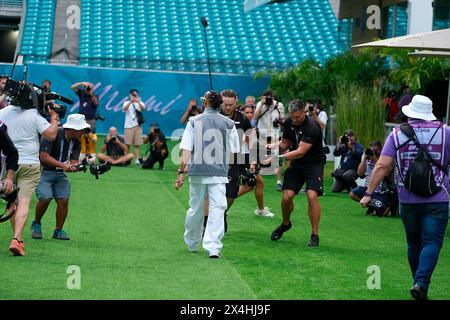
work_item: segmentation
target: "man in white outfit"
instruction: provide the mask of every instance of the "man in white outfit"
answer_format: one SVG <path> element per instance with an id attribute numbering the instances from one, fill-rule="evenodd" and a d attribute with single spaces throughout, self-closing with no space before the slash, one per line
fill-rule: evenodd
<path id="1" fill-rule="evenodd" d="M 208 251 L 210 258 L 219 258 L 223 245 L 221 241 L 224 235 L 224 213 L 227 208 L 226 187 L 228 180 L 228 165 L 231 154 L 239 153 L 239 138 L 233 121 L 218 112 L 222 102 L 219 92 L 207 91 L 202 98 L 203 107 L 205 111 L 201 114 L 190 118 L 183 135 L 180 147 L 183 151 L 183 154 L 175 185 L 177 190 L 184 184 L 184 176 L 187 166 L 189 162 L 190 192 L 189 209 L 186 214 L 184 240 L 190 251 L 197 251 L 202 241 L 205 197 L 209 197 L 209 214 L 203 238 L 203 248 Z"/>

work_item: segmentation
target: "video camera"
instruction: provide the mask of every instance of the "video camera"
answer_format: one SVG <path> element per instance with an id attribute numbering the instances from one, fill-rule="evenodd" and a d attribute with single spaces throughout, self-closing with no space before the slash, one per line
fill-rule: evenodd
<path id="1" fill-rule="evenodd" d="M 106 118 L 102 116 L 98 113 L 95 115 L 95 120 L 105 121 L 106 119 Z"/>
<path id="2" fill-rule="evenodd" d="M 6 221 L 12 217 L 15 213 L 15 210 L 6 215 L 6 213 L 11 206 L 12 204 L 16 202 L 19 189 L 14 185 L 13 190 L 10 194 L 6 195 L 4 192 L 3 183 L 0 182 L 0 199 L 2 199 L 7 202 L 7 205 L 5 209 L 5 213 L 1 214 L 0 215 L 0 223 Z"/>
<path id="3" fill-rule="evenodd" d="M 75 166 L 76 170 L 86 172 L 88 167 L 91 174 L 94 175 L 96 179 L 99 179 L 99 175 L 103 174 L 111 169 L 111 164 L 107 162 L 96 165 L 87 163 L 86 159 L 84 159 L 82 163 Z"/>
<path id="4" fill-rule="evenodd" d="M 250 187 L 255 187 L 256 185 L 257 180 L 256 179 L 256 175 L 253 171 L 252 173 L 248 168 L 245 168 L 241 174 L 240 179 L 241 177 L 241 184 L 245 184 L 249 186 Z"/>
<path id="5" fill-rule="evenodd" d="M 8 78 L 5 85 L 5 92 L 7 96 L 11 98 L 11 104 L 26 109 L 37 109 L 40 114 L 46 118 L 49 114 L 47 108 L 54 110 L 58 114 L 60 118 L 64 118 L 67 108 L 66 106 L 53 103 L 53 101 L 60 101 L 69 104 L 73 104 L 72 100 L 54 92 L 49 92 L 44 88 L 33 83 L 22 81 L 18 81 Z"/>
<path id="6" fill-rule="evenodd" d="M 365 155 L 368 157 L 372 157 L 374 154 L 375 153 L 371 150 L 373 149 L 367 148 L 365 150 Z"/>

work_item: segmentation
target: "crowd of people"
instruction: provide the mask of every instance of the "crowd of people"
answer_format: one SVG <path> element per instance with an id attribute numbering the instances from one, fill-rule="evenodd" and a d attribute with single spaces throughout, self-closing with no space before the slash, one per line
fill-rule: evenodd
<path id="1" fill-rule="evenodd" d="M 226 89 L 221 92 L 207 91 L 199 101 L 191 98 L 180 122 L 186 126 L 180 144 L 182 155 L 175 182 L 176 189 L 181 189 L 189 173 L 190 191 L 189 207 L 185 220 L 184 241 L 190 251 L 198 251 L 201 245 L 208 252 L 210 258 L 221 258 L 223 239 L 228 227 L 227 216 L 237 198 L 254 190 L 257 216 L 271 218 L 277 216 L 264 203 L 264 176 L 269 174 L 277 176 L 274 190 L 281 191 L 281 223 L 271 232 L 271 241 L 277 241 L 292 228 L 291 215 L 294 211 L 294 198 L 301 192 L 305 193 L 308 204 L 306 211 L 312 228 L 307 243 L 308 247 L 318 247 L 321 210 L 319 198 L 324 195 L 324 170 L 328 148 L 325 135 L 328 117 L 319 99 L 302 100 L 297 98 L 289 102 L 286 109 L 272 90 L 264 91 L 259 101 L 253 96 L 246 97 L 244 105 L 240 105 L 237 91 Z M 157 123 L 152 123 L 144 138 L 140 113 L 146 109 L 137 89 L 130 89 L 128 100 L 122 104 L 125 115 L 124 137 L 119 135 L 117 128 L 111 126 L 97 154 L 96 118 L 99 100 L 92 82 L 77 82 L 71 87 L 80 99 L 79 113 L 69 115 L 63 125 L 55 108 L 47 108 L 47 118 L 35 108 L 25 108 L 8 104 L 3 91 L 6 77 L 0 78 L 0 149 L 5 158 L 2 183 L 3 196 L 17 193 L 16 198 L 8 204 L 9 211 L 16 211 L 11 220 L 13 236 L 8 249 L 16 256 L 25 256 L 23 236 L 32 197 L 35 192 L 38 200 L 35 209 L 35 216 L 31 224 L 32 239 L 42 239 L 42 219 L 52 200 L 56 201 L 56 220 L 52 238 L 59 240 L 71 240 L 63 228 L 68 214 L 71 188 L 67 173 L 78 171 L 97 162 L 115 166 L 127 166 L 133 162 L 144 169 L 152 169 L 157 162 L 161 171 L 169 154 L 166 137 Z M 351 129 L 345 131 L 339 138 L 332 155 L 341 159 L 338 168 L 332 172 L 332 193 L 348 192 L 350 198 L 367 208 L 367 215 L 394 216 L 399 212 L 404 225 L 408 244 L 408 259 L 413 277 L 412 296 L 416 299 L 426 299 L 432 273 L 437 263 L 448 220 L 449 183 L 447 168 L 450 158 L 450 129 L 434 117 L 431 100 L 424 96 L 413 95 L 407 90 L 399 104 L 394 103 L 394 93 L 389 93 L 387 103 L 387 121 L 400 119 L 396 113 L 400 113 L 408 119 L 390 133 L 385 142 L 373 140 L 367 148 L 357 142 L 357 134 Z M 148 145 L 143 157 L 140 149 L 143 144 Z M 52 82 L 44 80 L 44 88 L 50 88 Z M 365 179 L 363 185 L 357 185 L 358 178 Z"/>

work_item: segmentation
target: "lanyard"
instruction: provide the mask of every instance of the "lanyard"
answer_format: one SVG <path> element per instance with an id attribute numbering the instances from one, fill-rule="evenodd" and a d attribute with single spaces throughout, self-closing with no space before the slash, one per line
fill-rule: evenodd
<path id="1" fill-rule="evenodd" d="M 69 144 L 68 154 L 67 157 L 66 161 L 69 160 L 70 160 L 71 154 L 72 154 L 74 141 L 72 139 Z M 62 139 L 60 145 L 60 149 L 59 162 L 62 162 L 62 159 L 65 139 L 66 138 Z"/>

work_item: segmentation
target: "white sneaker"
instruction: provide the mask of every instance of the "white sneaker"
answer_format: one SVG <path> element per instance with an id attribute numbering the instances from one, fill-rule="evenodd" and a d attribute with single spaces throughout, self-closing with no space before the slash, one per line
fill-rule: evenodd
<path id="1" fill-rule="evenodd" d="M 140 165 L 141 164 L 139 160 L 135 160 L 135 165 Z"/>
<path id="2" fill-rule="evenodd" d="M 270 218 L 274 217 L 275 214 L 269 211 L 268 207 L 266 207 L 262 210 L 258 209 L 255 210 L 255 214 L 258 216 L 268 217 Z"/>

